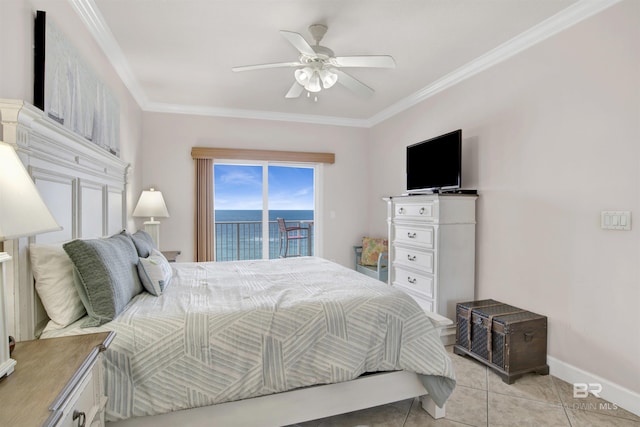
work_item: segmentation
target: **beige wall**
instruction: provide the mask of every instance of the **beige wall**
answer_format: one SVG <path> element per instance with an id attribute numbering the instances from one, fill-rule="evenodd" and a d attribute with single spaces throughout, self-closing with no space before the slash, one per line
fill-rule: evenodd
<path id="1" fill-rule="evenodd" d="M 161 249 L 182 249 L 181 261 L 193 260 L 194 208 L 194 165 L 190 155 L 192 146 L 295 151 L 328 152 L 335 153 L 336 163 L 323 165 L 323 181 L 319 184 L 324 188 L 322 208 L 315 214 L 322 222 L 323 256 L 345 265 L 351 265 L 353 258 L 353 246 L 367 231 L 367 165 L 362 156 L 366 151 L 365 131 L 360 129 L 258 120 L 235 119 L 155 113 L 144 113 L 144 150 L 143 167 L 145 188 L 153 186 L 162 192 L 171 216 L 161 220 Z"/>
<path id="2" fill-rule="evenodd" d="M 60 0 L 0 0 L 0 98 L 20 99 L 33 103 L 33 31 L 35 11 L 42 10 L 47 11 L 47 19 L 53 21 L 75 47 L 79 53 L 92 67 L 96 73 L 111 89 L 120 101 L 120 134 L 121 158 L 131 164 L 128 181 L 127 198 L 128 213 L 132 212 L 142 185 L 142 170 L 138 166 L 142 148 L 141 138 L 142 120 L 141 110 L 119 78 L 115 71 L 68 1 Z"/>
<path id="3" fill-rule="evenodd" d="M 626 1 L 569 29 L 371 129 L 370 169 L 385 172 L 372 176 L 369 191 L 372 233 L 385 231 L 385 212 L 377 207 L 379 196 L 404 192 L 404 146 L 458 128 L 463 128 L 463 186 L 479 190 L 477 224 L 477 298 L 493 298 L 549 316 L 549 356 L 640 393 L 640 223 L 636 221 L 631 231 L 610 231 L 599 228 L 601 210 L 630 210 L 637 220 L 640 214 L 640 48 L 640 1 Z"/>

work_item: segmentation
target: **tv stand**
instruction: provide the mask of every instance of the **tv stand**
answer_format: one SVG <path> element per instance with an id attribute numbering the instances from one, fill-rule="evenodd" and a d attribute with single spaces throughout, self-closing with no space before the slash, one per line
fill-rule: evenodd
<path id="1" fill-rule="evenodd" d="M 477 190 L 475 189 L 455 189 L 451 190 L 446 190 L 439 192 L 442 194 L 466 194 L 477 195 Z"/>
<path id="2" fill-rule="evenodd" d="M 405 193 L 401 196 L 410 196 L 429 195 L 446 194 L 477 195 L 477 189 L 449 189 L 445 190 L 439 189 L 435 189 L 422 192 L 417 192 Z"/>

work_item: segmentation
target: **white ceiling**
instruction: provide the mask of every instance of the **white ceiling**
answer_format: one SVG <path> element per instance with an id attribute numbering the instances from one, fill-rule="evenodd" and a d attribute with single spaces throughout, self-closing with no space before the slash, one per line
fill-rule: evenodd
<path id="1" fill-rule="evenodd" d="M 368 127 L 379 122 L 433 94 L 603 9 L 616 1 L 537 0 L 78 0 L 70 0 L 142 108 L 147 111 L 164 111 L 234 117 L 250 117 Z M 297 99 L 284 99 L 294 80 L 292 68 L 279 68 L 233 73 L 233 66 L 298 60 L 298 53 L 279 33 L 279 29 L 299 32 L 312 44 L 307 28 L 312 23 L 323 23 L 330 28 L 322 42 L 339 56 L 381 54 L 394 56 L 397 65 L 395 69 L 343 69 L 377 91 L 370 99 L 358 96 L 339 84 L 320 93 L 317 102 L 303 96 Z"/>

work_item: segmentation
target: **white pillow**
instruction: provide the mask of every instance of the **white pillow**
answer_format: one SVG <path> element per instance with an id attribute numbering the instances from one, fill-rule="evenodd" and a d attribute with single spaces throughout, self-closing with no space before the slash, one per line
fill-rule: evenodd
<path id="1" fill-rule="evenodd" d="M 31 244 L 29 248 L 32 270 L 35 280 L 36 290 L 50 319 L 56 325 L 51 325 L 51 328 L 62 329 L 86 314 L 86 310 L 81 300 L 73 281 L 73 265 L 61 244 Z"/>
<path id="2" fill-rule="evenodd" d="M 172 269 L 168 261 L 161 252 L 153 248 L 148 258 L 140 258 L 137 266 L 140 279 L 145 289 L 153 295 L 160 296 L 166 287 L 170 282 L 173 275 Z"/>

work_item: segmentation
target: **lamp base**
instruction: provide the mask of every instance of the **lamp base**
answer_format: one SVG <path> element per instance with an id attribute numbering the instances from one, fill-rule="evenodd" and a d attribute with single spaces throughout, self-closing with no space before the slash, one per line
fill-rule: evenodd
<path id="1" fill-rule="evenodd" d="M 144 228 L 146 232 L 150 235 L 155 243 L 156 247 L 160 250 L 160 233 L 159 235 L 160 227 L 160 222 L 158 221 L 146 221 L 142 224 L 144 224 Z"/>
<path id="2" fill-rule="evenodd" d="M 11 374 L 14 370 L 14 366 L 16 365 L 16 361 L 10 358 L 9 339 L 5 311 L 4 286 L 5 288 L 4 262 L 11 260 L 12 258 L 8 253 L 0 252 L 0 378 Z"/>
<path id="3" fill-rule="evenodd" d="M 17 362 L 13 359 L 9 358 L 9 359 L 3 362 L 0 366 L 0 378 L 2 378 L 11 374 L 14 370 L 14 368 Z"/>

